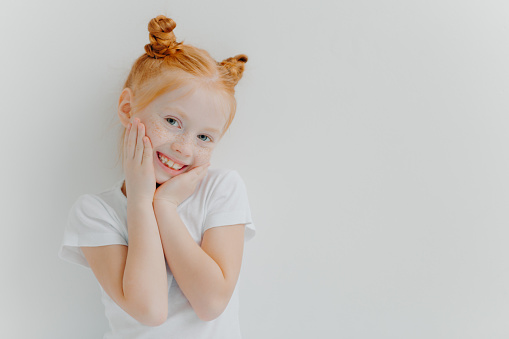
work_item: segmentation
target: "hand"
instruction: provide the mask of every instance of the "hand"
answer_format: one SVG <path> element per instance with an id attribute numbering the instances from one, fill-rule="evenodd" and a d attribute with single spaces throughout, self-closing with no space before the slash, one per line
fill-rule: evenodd
<path id="1" fill-rule="evenodd" d="M 172 178 L 159 186 L 156 191 L 154 197 L 154 202 L 159 201 L 163 201 L 171 203 L 177 206 L 190 196 L 194 191 L 197 185 L 206 175 L 208 166 L 210 166 L 210 162 L 199 166 L 195 167 L 188 171 Z"/>
<path id="2" fill-rule="evenodd" d="M 149 138 L 145 136 L 145 126 L 139 122 L 139 118 L 135 118 L 126 128 L 126 134 L 124 140 L 124 154 L 125 164 L 124 168 L 125 174 L 125 181 L 127 196 L 129 198 L 135 197 L 135 199 L 140 199 L 152 202 L 154 197 L 156 182 L 153 161 L 153 150 Z"/>

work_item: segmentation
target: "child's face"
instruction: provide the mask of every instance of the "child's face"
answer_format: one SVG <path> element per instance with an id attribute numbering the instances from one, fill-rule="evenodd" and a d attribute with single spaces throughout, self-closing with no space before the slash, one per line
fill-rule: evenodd
<path id="1" fill-rule="evenodd" d="M 150 139 L 152 144 L 155 175 L 157 183 L 162 184 L 172 177 L 188 171 L 193 168 L 209 162 L 213 151 L 221 137 L 222 130 L 226 122 L 226 118 L 218 102 L 217 95 L 212 91 L 199 88 L 188 94 L 191 87 L 185 86 L 166 93 L 158 97 L 142 110 L 135 114 L 130 120 L 137 116 L 146 128 L 146 134 Z M 160 154 L 177 163 L 186 166 L 179 170 L 171 169 L 161 161 Z"/>

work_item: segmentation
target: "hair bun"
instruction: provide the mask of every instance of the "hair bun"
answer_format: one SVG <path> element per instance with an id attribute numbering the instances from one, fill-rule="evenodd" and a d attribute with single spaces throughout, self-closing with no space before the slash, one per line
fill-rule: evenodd
<path id="1" fill-rule="evenodd" d="M 236 85 L 242 77 L 244 70 L 244 64 L 248 61 L 248 57 L 244 54 L 240 54 L 233 57 L 228 58 L 219 63 L 218 64 L 226 69 L 234 85 Z"/>
<path id="2" fill-rule="evenodd" d="M 173 31 L 177 24 L 170 18 L 163 15 L 160 15 L 150 20 L 148 27 L 150 44 L 145 45 L 146 54 L 154 58 L 163 58 L 169 55 L 171 55 L 180 50 L 181 43 L 177 43 L 175 35 Z"/>

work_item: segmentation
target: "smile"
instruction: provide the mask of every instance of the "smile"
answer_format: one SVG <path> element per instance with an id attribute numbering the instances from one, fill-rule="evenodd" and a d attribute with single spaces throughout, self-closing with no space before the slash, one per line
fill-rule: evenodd
<path id="1" fill-rule="evenodd" d="M 157 153 L 158 156 L 160 161 L 166 166 L 170 168 L 175 170 L 179 170 L 188 165 L 181 165 L 174 162 L 166 157 L 160 153 Z"/>

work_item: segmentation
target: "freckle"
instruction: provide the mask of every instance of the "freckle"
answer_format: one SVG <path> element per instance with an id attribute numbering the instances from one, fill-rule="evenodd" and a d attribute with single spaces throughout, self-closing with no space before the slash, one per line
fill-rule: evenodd
<path id="1" fill-rule="evenodd" d="M 150 121 L 150 127 L 152 131 L 153 134 L 160 138 L 166 138 L 167 136 L 167 134 L 164 128 L 160 126 L 161 125 L 153 121 Z"/>
<path id="2" fill-rule="evenodd" d="M 198 156 L 205 156 L 209 155 L 212 151 L 212 149 L 208 148 L 204 149 L 202 148 L 197 150 Z"/>

